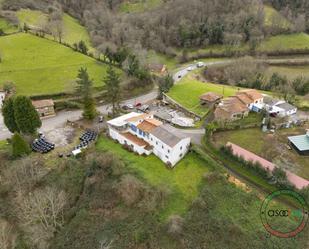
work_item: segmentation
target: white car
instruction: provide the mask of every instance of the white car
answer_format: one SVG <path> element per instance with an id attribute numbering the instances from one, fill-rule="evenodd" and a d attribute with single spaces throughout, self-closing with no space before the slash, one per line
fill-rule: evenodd
<path id="1" fill-rule="evenodd" d="M 187 69 L 187 71 L 192 71 L 193 69 L 192 65 L 191 67 L 190 65 Z"/>
<path id="2" fill-rule="evenodd" d="M 198 68 L 204 67 L 205 66 L 204 62 L 198 62 L 197 65 Z"/>

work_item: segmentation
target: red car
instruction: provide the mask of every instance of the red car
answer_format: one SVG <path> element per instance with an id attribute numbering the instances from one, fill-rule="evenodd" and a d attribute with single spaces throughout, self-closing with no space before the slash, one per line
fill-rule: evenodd
<path id="1" fill-rule="evenodd" d="M 141 103 L 137 103 L 136 102 L 135 107 L 141 107 L 143 105 Z"/>

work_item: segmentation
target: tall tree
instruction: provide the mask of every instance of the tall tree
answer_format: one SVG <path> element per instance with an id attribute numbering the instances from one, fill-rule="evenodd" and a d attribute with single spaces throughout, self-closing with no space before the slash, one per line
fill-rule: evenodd
<path id="1" fill-rule="evenodd" d="M 14 158 L 18 158 L 19 157 L 30 154 L 31 151 L 29 145 L 23 138 L 19 133 L 15 133 L 12 139 L 12 153 Z"/>
<path id="2" fill-rule="evenodd" d="M 15 96 L 13 107 L 14 105 L 14 118 L 20 132 L 24 134 L 34 134 L 37 130 L 42 124 L 39 115 L 32 104 L 31 99 L 25 96 L 17 96 L 16 98 Z"/>
<path id="3" fill-rule="evenodd" d="M 92 95 L 93 82 L 92 81 L 89 77 L 89 75 L 86 68 L 81 68 L 78 72 L 77 81 L 77 85 L 76 89 L 77 93 L 82 95 L 83 107 L 83 117 L 88 120 L 92 120 L 96 117 L 97 111 L 96 113 L 95 103 L 94 99 Z"/>
<path id="4" fill-rule="evenodd" d="M 11 133 L 18 132 L 19 132 L 19 129 L 17 124 L 16 124 L 14 112 L 14 102 L 13 98 L 10 98 L 4 102 L 2 109 L 2 114 L 4 119 L 4 123 Z"/>
<path id="5" fill-rule="evenodd" d="M 171 75 L 168 75 L 164 76 L 165 77 L 159 79 L 159 96 L 157 96 L 161 99 L 163 97 L 163 93 L 167 93 L 174 84 L 174 81 Z"/>
<path id="6" fill-rule="evenodd" d="M 107 76 L 104 78 L 104 82 L 106 86 L 107 92 L 107 100 L 112 103 L 112 110 L 114 116 L 115 114 L 119 108 L 120 94 L 121 96 L 120 85 L 120 78 L 119 76 L 112 67 L 110 65 L 107 71 Z"/>

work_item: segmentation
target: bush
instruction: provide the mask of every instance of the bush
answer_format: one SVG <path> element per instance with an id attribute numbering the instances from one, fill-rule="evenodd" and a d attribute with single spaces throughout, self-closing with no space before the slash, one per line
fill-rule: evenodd
<path id="1" fill-rule="evenodd" d="M 15 133 L 12 139 L 12 154 L 14 158 L 16 158 L 24 156 L 30 154 L 31 152 L 29 145 L 23 138 L 19 133 Z"/>

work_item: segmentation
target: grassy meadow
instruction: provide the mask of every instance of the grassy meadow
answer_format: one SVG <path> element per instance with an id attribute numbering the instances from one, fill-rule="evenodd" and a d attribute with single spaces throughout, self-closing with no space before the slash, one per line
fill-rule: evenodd
<path id="1" fill-rule="evenodd" d="M 55 42 L 33 36 L 28 34 L 21 33 L 14 35 L 0 37 L 0 47 L 3 58 L 0 64 L 0 86 L 8 82 L 12 82 L 16 85 L 16 90 L 18 94 L 30 95 L 51 94 L 62 92 L 70 92 L 73 90 L 78 70 L 82 67 L 87 67 L 91 78 L 93 78 L 95 88 L 103 85 L 102 80 L 106 72 L 107 66 L 103 64 L 99 63 L 95 60 L 72 50 Z"/>
<path id="2" fill-rule="evenodd" d="M 102 137 L 98 142 L 97 146 L 98 150 L 110 151 L 118 155 L 121 159 L 125 161 L 130 168 L 144 179 L 150 184 L 159 187 L 167 187 L 170 191 L 169 202 L 166 209 L 162 211 L 161 218 L 165 218 L 174 213 L 181 214 L 185 213 L 193 199 L 197 197 L 198 193 L 198 188 L 204 175 L 208 173 L 211 169 L 212 165 L 208 165 L 205 161 L 201 160 L 195 153 L 189 153 L 184 159 L 179 162 L 173 170 L 167 169 L 165 164 L 153 154 L 147 157 L 143 157 L 127 151 L 123 149 L 121 145 L 109 139 Z"/>
<path id="3" fill-rule="evenodd" d="M 8 34 L 13 33 L 18 31 L 18 27 L 15 26 L 6 21 L 5 19 L 0 17 L 0 31 L 1 29 L 4 33 Z"/>
<path id="4" fill-rule="evenodd" d="M 289 28 L 291 25 L 291 23 L 276 10 L 272 7 L 267 5 L 264 5 L 264 26 L 266 27 L 272 27 L 275 21 L 281 28 Z"/>
<path id="5" fill-rule="evenodd" d="M 67 14 L 63 14 L 63 41 L 71 45 L 78 42 L 82 40 L 86 43 L 89 48 L 91 48 L 91 44 L 89 35 L 86 29 L 74 18 Z M 17 12 L 17 16 L 21 26 L 25 23 L 29 24 L 27 25 L 37 26 L 39 27 L 44 26 L 47 21 L 47 14 L 43 13 L 44 12 L 34 10 L 26 9 L 22 9 Z M 53 39 L 53 37 L 49 35 L 45 36 L 50 39 Z"/>
<path id="6" fill-rule="evenodd" d="M 180 104 L 187 108 L 189 110 L 201 116 L 205 115 L 208 111 L 207 107 L 200 105 L 199 97 L 203 94 L 210 91 L 215 93 L 224 95 L 226 97 L 233 95 L 237 92 L 239 88 L 230 86 L 216 84 L 210 83 L 205 83 L 191 77 L 191 73 L 189 75 L 183 78 L 179 83 L 175 84 L 172 88 L 168 93 L 168 96 L 172 98 Z"/>

